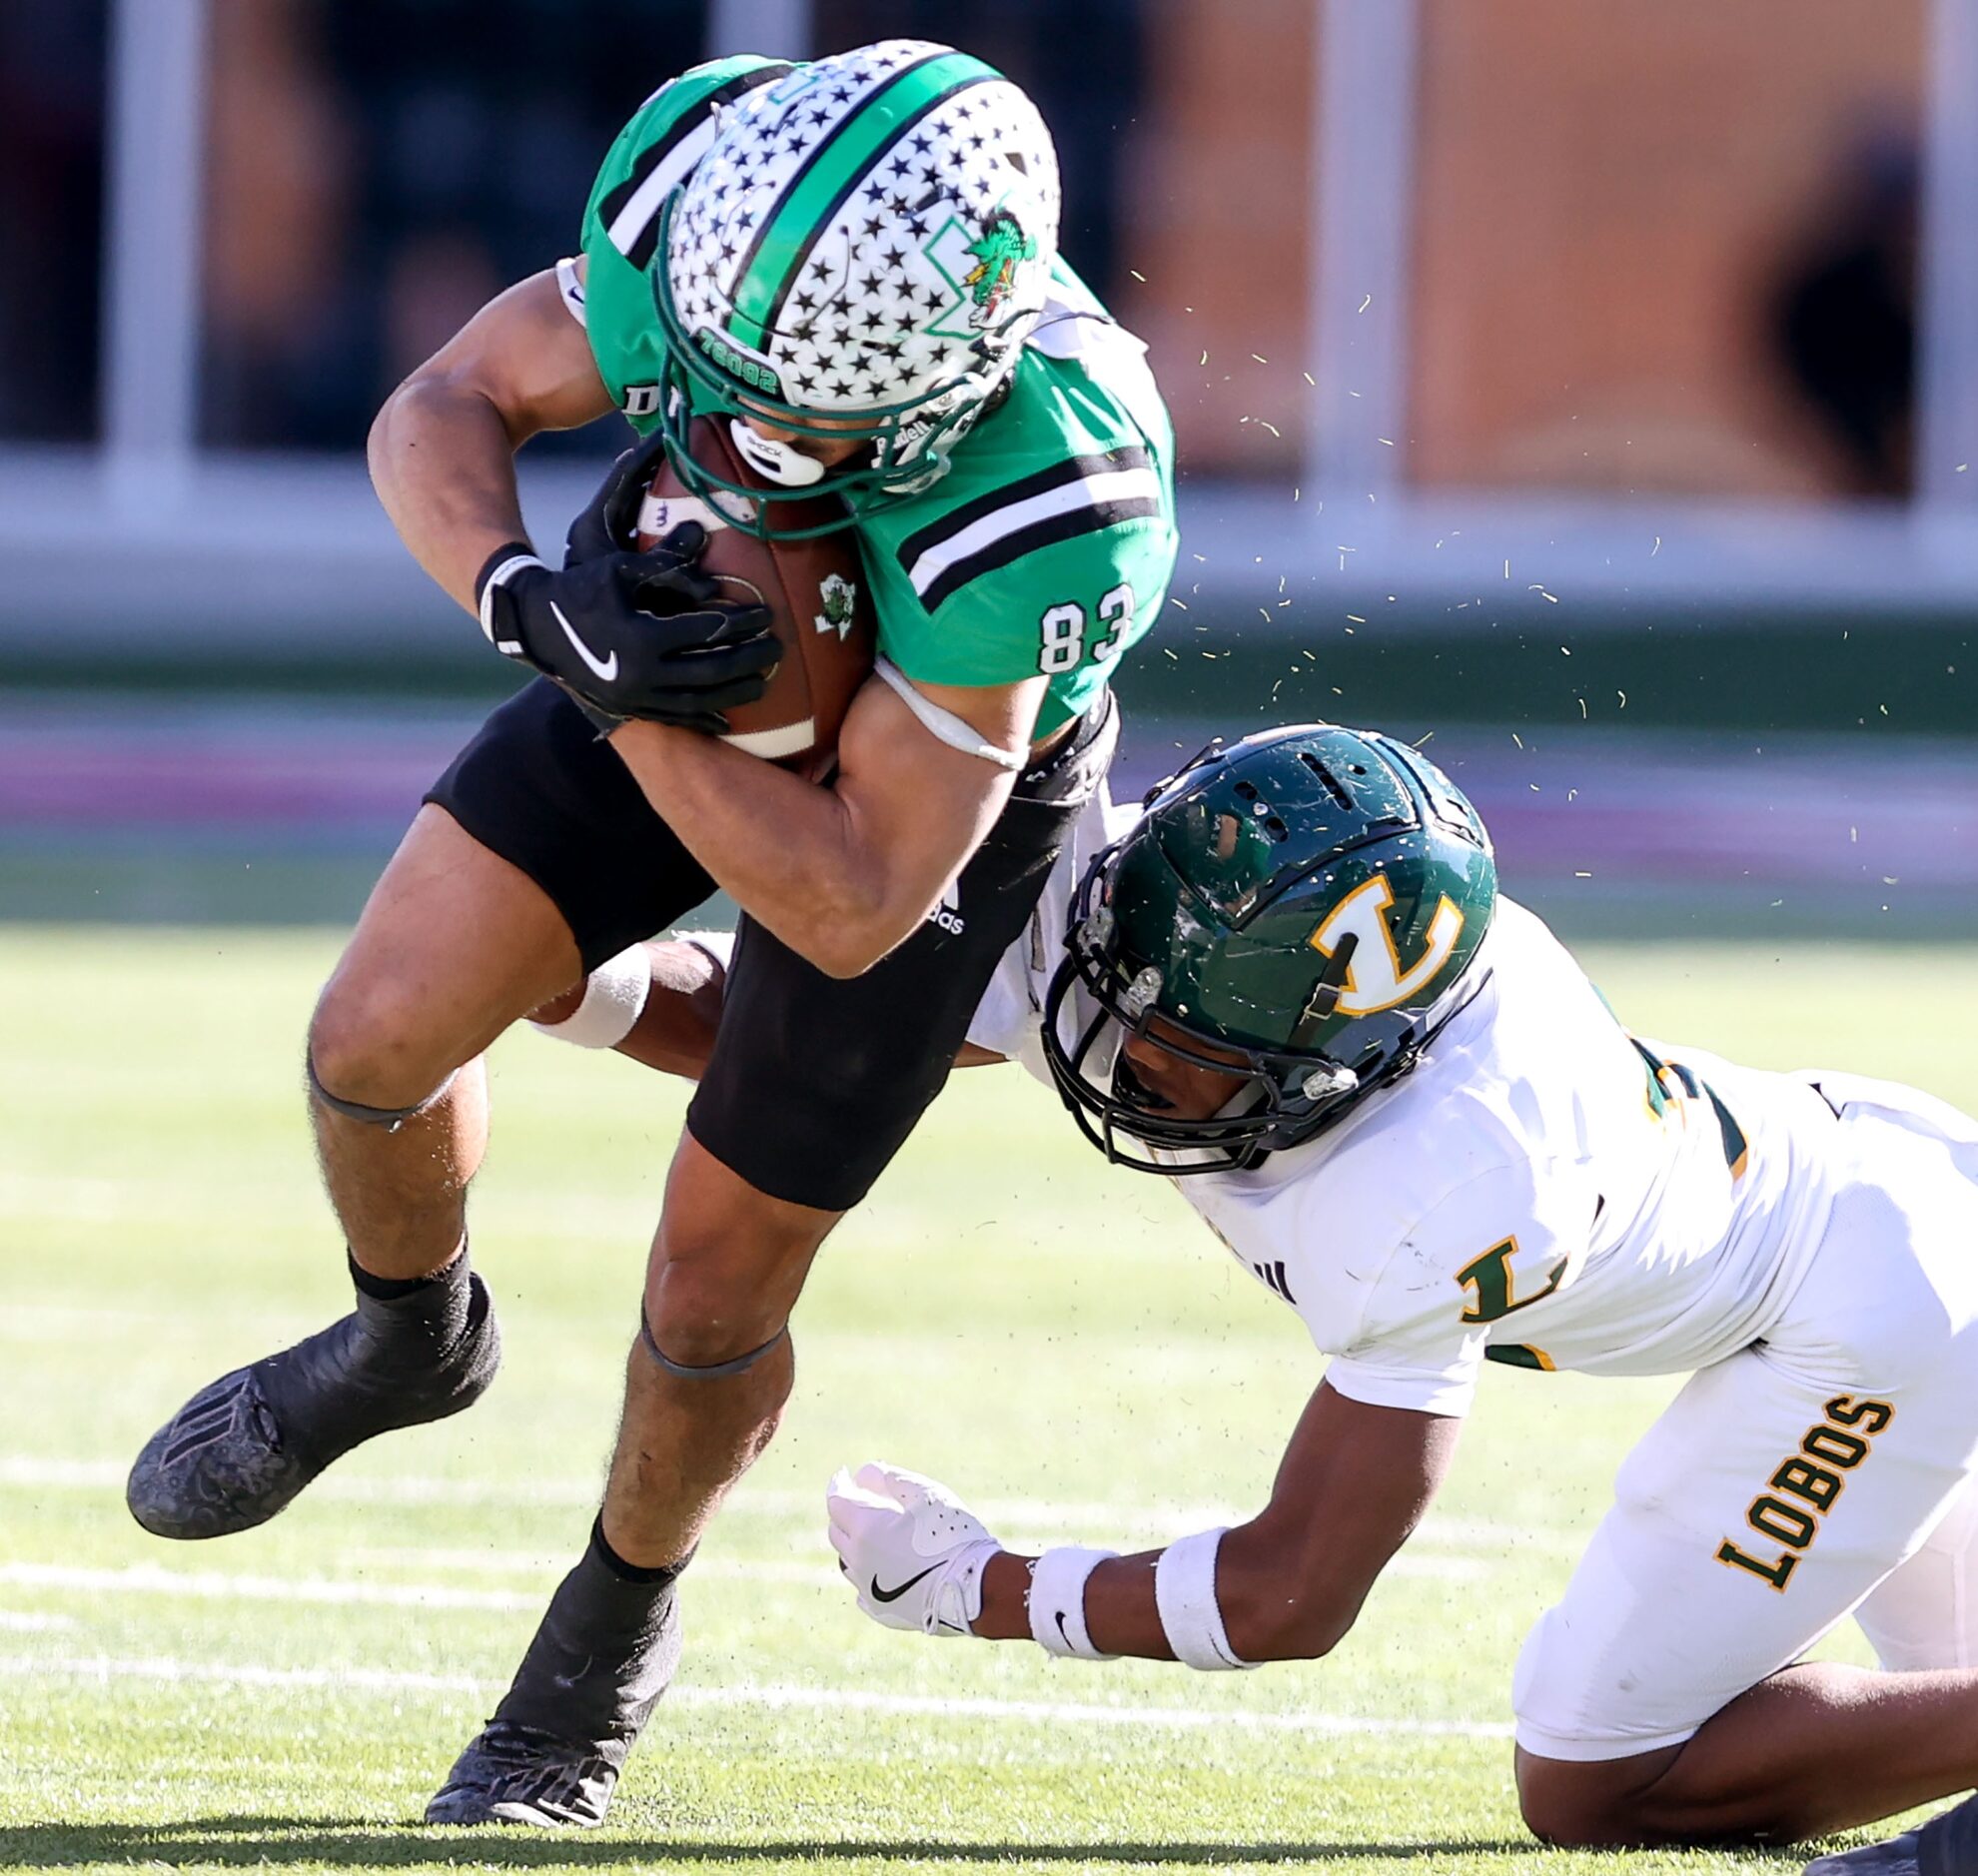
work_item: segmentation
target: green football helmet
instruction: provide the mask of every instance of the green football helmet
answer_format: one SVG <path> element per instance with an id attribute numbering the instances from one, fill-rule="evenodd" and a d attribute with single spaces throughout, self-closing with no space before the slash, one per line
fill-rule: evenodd
<path id="1" fill-rule="evenodd" d="M 1329 725 L 1299 725 L 1208 748 L 1152 792 L 1133 831 L 1094 859 L 1073 899 L 1064 956 L 1046 995 L 1042 1043 L 1060 1093 L 1089 1138 L 1114 1161 L 1166 1175 L 1242 1170 L 1313 1137 L 1409 1069 L 1487 975 L 1470 970 L 1494 913 L 1497 877 L 1488 836 L 1468 799 L 1419 752 L 1383 734 Z M 1120 1046 L 1132 1032 L 1196 1067 L 1243 1076 L 1247 1085 L 1219 1115 L 1200 1120 L 1169 1113 L 1134 1078 Z M 1089 999 L 1095 1013 L 1084 1019 L 1075 992 Z"/>

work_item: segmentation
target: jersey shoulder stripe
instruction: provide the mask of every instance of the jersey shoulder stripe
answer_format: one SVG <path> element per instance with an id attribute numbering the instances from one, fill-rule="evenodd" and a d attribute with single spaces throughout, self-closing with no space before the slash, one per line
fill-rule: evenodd
<path id="1" fill-rule="evenodd" d="M 898 560 L 916 594 L 930 612 L 971 581 L 1041 548 L 1134 519 L 1162 513 L 1162 481 L 1148 450 L 1139 446 L 1122 446 L 1100 454 L 1072 457 L 959 506 L 907 538 L 898 549 Z"/>
<path id="2" fill-rule="evenodd" d="M 602 196 L 595 213 L 612 246 L 634 267 L 644 271 L 656 248 L 660 211 L 666 198 L 681 184 L 715 139 L 718 109 L 749 91 L 783 77 L 792 69 L 787 63 L 757 64 L 694 96 L 696 73 L 686 74 L 656 92 L 639 115 L 653 117 L 653 136 L 635 154 L 625 175 Z M 653 109 L 684 89 L 683 109 L 670 112 Z"/>

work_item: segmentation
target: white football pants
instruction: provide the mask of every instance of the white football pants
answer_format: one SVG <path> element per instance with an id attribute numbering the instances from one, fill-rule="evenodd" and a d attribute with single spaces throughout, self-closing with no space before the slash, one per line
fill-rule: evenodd
<path id="1" fill-rule="evenodd" d="M 1543 1758 L 1612 1760 L 1680 1743 L 1736 1696 L 1790 1663 L 1853 1612 L 1887 1668 L 1965 1667 L 1978 1660 L 1978 1123 L 1937 1101 L 1896 1085 L 1822 1074 L 1815 1078 L 1837 1108 L 1833 1207 L 1804 1280 L 1778 1327 L 1760 1344 L 1695 1375 L 1622 1464 L 1610 1508 L 1558 1603 L 1536 1623 L 1518 1659 L 1513 1688 L 1517 1743 Z"/>

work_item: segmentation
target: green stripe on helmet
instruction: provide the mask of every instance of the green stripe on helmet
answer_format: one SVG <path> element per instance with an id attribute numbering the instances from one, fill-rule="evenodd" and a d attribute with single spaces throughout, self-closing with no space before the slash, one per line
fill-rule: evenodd
<path id="1" fill-rule="evenodd" d="M 846 115 L 813 153 L 767 221 L 733 297 L 735 319 L 749 327 L 735 336 L 757 349 L 766 345 L 775 310 L 807 253 L 822 218 L 901 131 L 952 92 L 1001 76 L 994 68 L 966 54 L 948 52 L 903 69 Z"/>

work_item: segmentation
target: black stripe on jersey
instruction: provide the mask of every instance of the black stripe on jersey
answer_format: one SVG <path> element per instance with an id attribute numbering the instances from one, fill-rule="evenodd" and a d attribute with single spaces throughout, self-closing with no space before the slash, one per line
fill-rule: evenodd
<path id="1" fill-rule="evenodd" d="M 924 554 L 985 517 L 1057 487 L 1104 472 L 1151 467 L 1149 452 L 1138 446 L 1123 446 L 1102 454 L 1072 458 L 957 506 L 903 541 L 896 552 L 902 568 L 911 577 L 913 564 Z"/>
<path id="2" fill-rule="evenodd" d="M 929 100 L 899 124 L 891 149 L 926 117 L 947 105 L 967 90 L 990 81 L 986 78 L 973 78 Z M 816 241 L 813 237 L 784 279 L 771 305 L 765 324 L 769 330 L 777 330 L 788 299 L 808 265 Z M 848 200 L 872 180 L 872 172 L 868 170 L 853 175 L 841 188 L 813 224 L 814 236 L 820 236 L 830 228 Z"/>
<path id="3" fill-rule="evenodd" d="M 1097 503 L 1046 518 L 1021 528 L 947 568 L 922 595 L 923 604 L 931 613 L 956 591 L 979 576 L 1010 564 L 1033 551 L 1132 519 L 1158 516 L 1162 512 L 1159 498 L 1149 495 Z"/>
<path id="4" fill-rule="evenodd" d="M 779 63 L 747 72 L 716 89 L 700 105 L 681 114 L 652 144 L 638 154 L 627 177 L 608 194 L 599 205 L 599 222 L 607 231 L 657 166 L 688 137 L 697 132 L 717 108 L 787 74 L 792 67 Z M 622 252 L 630 263 L 643 272 L 655 252 L 659 216 L 658 206 Z"/>

